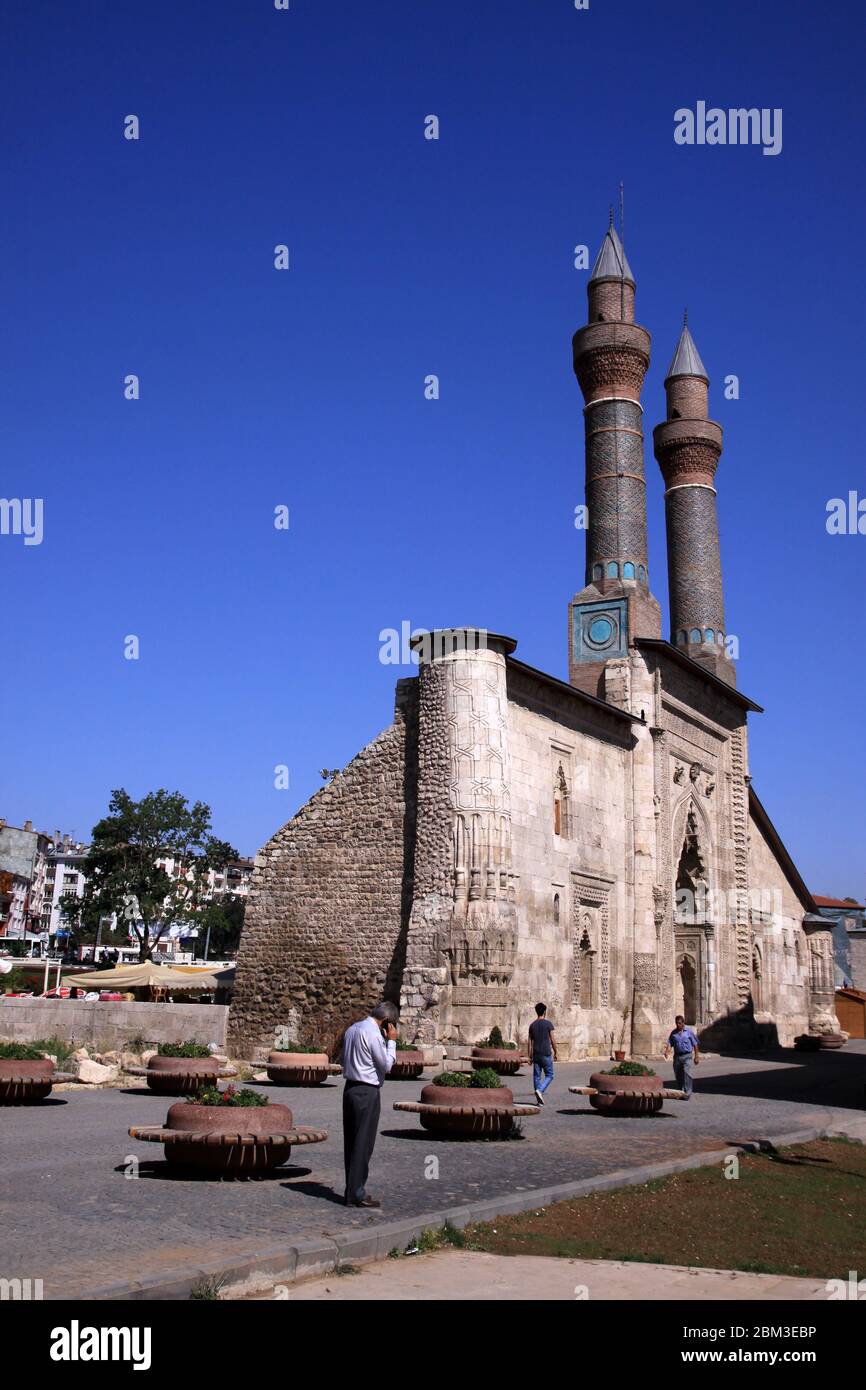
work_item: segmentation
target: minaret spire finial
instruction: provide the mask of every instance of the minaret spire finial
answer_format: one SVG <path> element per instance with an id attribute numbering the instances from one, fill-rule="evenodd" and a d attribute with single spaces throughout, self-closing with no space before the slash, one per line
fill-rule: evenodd
<path id="1" fill-rule="evenodd" d="M 688 309 L 686 306 L 684 309 L 683 327 L 686 328 L 688 327 Z"/>
<path id="2" fill-rule="evenodd" d="M 609 229 L 612 229 L 614 224 L 614 209 L 613 204 L 609 204 Z"/>

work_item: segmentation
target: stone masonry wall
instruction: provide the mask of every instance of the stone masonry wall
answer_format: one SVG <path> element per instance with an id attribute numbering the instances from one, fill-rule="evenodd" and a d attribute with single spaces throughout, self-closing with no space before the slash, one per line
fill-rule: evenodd
<path id="1" fill-rule="evenodd" d="M 760 828 L 751 816 L 749 822 L 749 863 L 750 895 L 755 905 L 752 915 L 753 948 L 759 967 L 760 980 L 753 980 L 753 989 L 758 995 L 753 1004 L 757 1018 L 774 1022 L 782 1046 L 791 1046 L 797 1034 L 808 1032 L 810 980 L 809 962 L 810 944 L 802 928 L 804 907 L 788 882 Z"/>
<path id="2" fill-rule="evenodd" d="M 615 724 L 513 668 L 509 670 L 509 716 L 512 757 L 513 863 L 517 888 L 518 930 L 517 964 L 511 984 L 507 1026 L 513 1041 L 525 1039 L 537 1000 L 543 1000 L 556 1027 L 559 1052 L 562 1059 L 609 1054 L 610 1032 L 620 1033 L 623 1008 L 632 1001 L 632 915 L 629 805 L 631 735 L 628 725 Z M 560 834 L 555 833 L 554 796 L 561 795 Z"/>
<path id="3" fill-rule="evenodd" d="M 398 683 L 395 722 L 368 745 L 273 837 L 257 856 L 241 942 L 235 990 L 229 1018 L 229 1046 L 237 1055 L 250 1056 L 254 1048 L 272 1044 L 275 1026 L 284 1024 L 292 1038 L 330 1047 L 345 1025 L 383 996 L 399 1001 L 410 899 L 415 827 L 415 756 L 417 680 Z"/>

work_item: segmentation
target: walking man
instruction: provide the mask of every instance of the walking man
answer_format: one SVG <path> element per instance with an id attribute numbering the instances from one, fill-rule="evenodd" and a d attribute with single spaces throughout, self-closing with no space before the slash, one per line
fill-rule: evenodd
<path id="1" fill-rule="evenodd" d="M 535 1007 L 537 1018 L 529 1027 L 529 1054 L 532 1061 L 535 1097 L 539 1105 L 544 1105 L 543 1095 L 553 1080 L 554 1072 L 554 1059 L 558 1060 L 555 1041 L 554 1026 L 546 1017 L 546 1004 L 538 1003 Z"/>
<path id="2" fill-rule="evenodd" d="M 381 1087 L 395 1060 L 398 1010 L 394 1004 L 386 1001 L 378 1004 L 368 1017 L 350 1026 L 345 1033 L 342 1053 L 345 1082 L 343 1097 L 344 1158 L 346 1183 L 344 1200 L 346 1205 L 378 1209 L 382 1203 L 366 1194 L 366 1185 L 370 1161 L 376 1140 L 381 1104 Z"/>
<path id="3" fill-rule="evenodd" d="M 693 1090 L 693 1067 L 699 1064 L 699 1041 L 695 1033 L 686 1026 L 683 1016 L 677 1016 L 675 1020 L 675 1030 L 670 1034 L 664 1054 L 666 1060 L 669 1056 L 672 1048 L 674 1055 L 674 1069 L 677 1086 L 685 1093 L 686 1098 L 690 1098 Z"/>

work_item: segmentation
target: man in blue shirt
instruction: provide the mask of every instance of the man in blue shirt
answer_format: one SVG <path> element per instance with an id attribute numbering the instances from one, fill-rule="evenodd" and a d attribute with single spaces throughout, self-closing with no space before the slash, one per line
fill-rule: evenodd
<path id="1" fill-rule="evenodd" d="M 677 1086 L 685 1093 L 686 1099 L 691 1097 L 693 1086 L 693 1067 L 699 1063 L 699 1041 L 695 1033 L 686 1026 L 683 1016 L 677 1016 L 675 1020 L 675 1030 L 670 1034 L 664 1055 L 667 1060 L 672 1048 L 674 1055 L 674 1068 Z"/>

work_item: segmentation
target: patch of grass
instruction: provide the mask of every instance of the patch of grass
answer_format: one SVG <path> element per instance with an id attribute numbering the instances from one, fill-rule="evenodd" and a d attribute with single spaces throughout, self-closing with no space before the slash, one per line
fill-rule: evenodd
<path id="1" fill-rule="evenodd" d="M 345 1277 L 359 1274 L 361 1271 L 359 1266 L 347 1263 L 345 1264 L 339 1264 L 334 1267 L 333 1274 L 339 1277 Z"/>
<path id="2" fill-rule="evenodd" d="M 843 1139 L 826 1139 L 770 1152 L 739 1154 L 739 1178 L 726 1179 L 723 1165 L 695 1169 L 636 1186 L 596 1194 L 469 1228 L 460 1234 L 470 1248 L 501 1254 L 541 1255 L 667 1264 L 818 1278 L 846 1278 L 848 1269 L 866 1269 L 866 1145 Z"/>
<path id="3" fill-rule="evenodd" d="M 224 1276 L 211 1276 L 202 1279 L 190 1290 L 189 1299 L 196 1301 L 218 1301 L 225 1282 Z"/>
<path id="4" fill-rule="evenodd" d="M 450 1221 L 446 1221 L 440 1228 L 426 1228 L 401 1251 L 395 1247 L 389 1252 L 389 1258 L 399 1258 L 403 1255 L 425 1254 L 444 1248 L 471 1248 L 464 1232 L 453 1225 Z"/>

